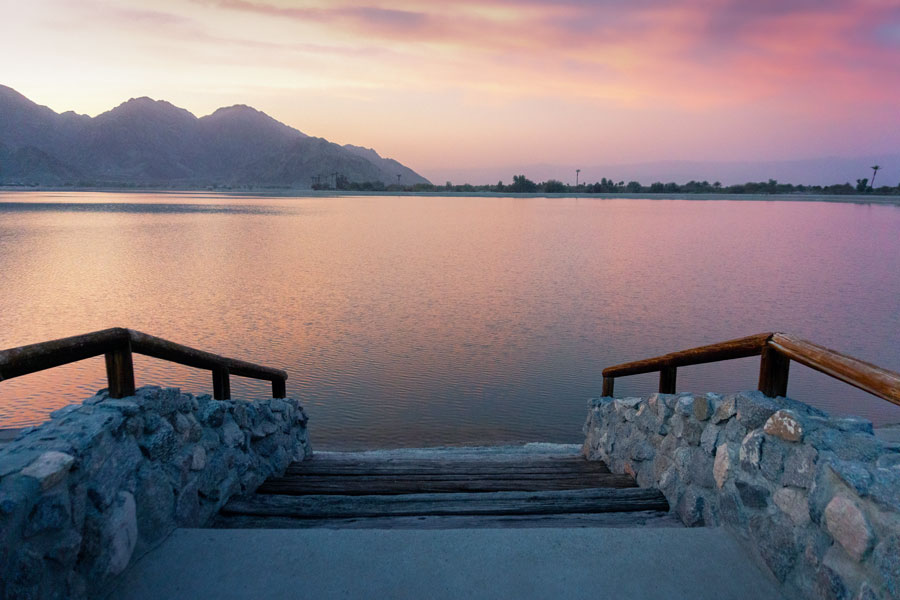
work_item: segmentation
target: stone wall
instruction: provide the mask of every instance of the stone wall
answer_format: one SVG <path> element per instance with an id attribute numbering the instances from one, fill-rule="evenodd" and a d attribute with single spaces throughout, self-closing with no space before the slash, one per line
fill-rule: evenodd
<path id="1" fill-rule="evenodd" d="M 756 391 L 731 395 L 654 394 L 648 398 L 592 399 L 586 427 L 585 453 L 588 458 L 606 461 L 613 472 L 634 474 L 640 486 L 658 487 L 665 494 L 674 512 L 689 526 L 726 525 L 744 540 L 752 555 L 782 584 L 788 597 L 855 599 L 900 598 L 900 444 L 883 443 L 874 436 L 871 422 L 857 418 L 834 418 L 804 404 L 785 398 L 771 399 Z"/>
<path id="2" fill-rule="evenodd" d="M 208 395 L 194 396 L 177 390 L 146 386 L 127 399 L 112 399 L 102 392 L 83 403 L 56 411 L 48 422 L 22 432 L 18 439 L 0 449 L 0 597 L 9 599 L 78 598 L 97 597 L 128 564 L 163 540 L 176 527 L 202 526 L 233 494 L 253 491 L 271 474 L 282 473 L 289 463 L 311 455 L 306 428 L 307 417 L 297 401 L 290 399 L 267 399 L 253 402 L 212 400 Z"/>

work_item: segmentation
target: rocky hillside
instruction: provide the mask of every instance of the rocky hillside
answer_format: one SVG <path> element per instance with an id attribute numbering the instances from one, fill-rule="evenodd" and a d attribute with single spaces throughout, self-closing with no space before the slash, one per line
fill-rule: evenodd
<path id="1" fill-rule="evenodd" d="M 9 87 L 0 86 L 0 184 L 29 184 L 52 185 L 81 184 L 186 187 L 216 185 L 309 188 L 315 180 L 323 183 L 331 181 L 396 183 L 398 174 L 404 186 L 428 181 L 397 161 L 380 157 L 374 150 L 349 145 L 341 146 L 320 138 L 313 138 L 243 104 L 220 109 L 200 118 L 167 102 L 144 97 L 130 100 L 94 118 L 70 112 L 60 114 L 33 102 Z"/>

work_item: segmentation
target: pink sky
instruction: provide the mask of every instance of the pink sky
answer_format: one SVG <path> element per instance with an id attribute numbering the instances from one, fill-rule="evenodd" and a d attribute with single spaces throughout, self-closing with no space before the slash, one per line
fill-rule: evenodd
<path id="1" fill-rule="evenodd" d="M 52 108 L 96 115 L 136 95 L 165 99 L 200 116 L 236 102 L 251 105 L 304 132 L 337 142 L 371 146 L 438 181 L 450 168 L 499 167 L 543 163 L 586 165 L 671 160 L 763 160 L 900 153 L 900 4 L 895 0 L 587 0 L 551 1 L 473 0 L 433 2 L 392 1 L 184 0 L 41 0 L 34 2 L 6 1 L 0 31 L 1 82 Z"/>

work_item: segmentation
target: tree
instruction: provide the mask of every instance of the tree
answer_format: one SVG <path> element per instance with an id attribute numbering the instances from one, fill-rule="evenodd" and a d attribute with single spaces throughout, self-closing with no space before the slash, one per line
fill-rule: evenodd
<path id="1" fill-rule="evenodd" d="M 550 179 L 544 183 L 544 193 L 566 193 L 566 185 L 562 182 L 554 179 Z"/>
<path id="2" fill-rule="evenodd" d="M 630 181 L 626 187 L 626 191 L 630 193 L 639 193 L 642 191 L 642 187 L 640 183 L 636 181 Z"/>
<path id="3" fill-rule="evenodd" d="M 523 175 L 513 176 L 513 182 L 509 187 L 509 191 L 516 193 L 535 193 L 538 187 L 536 183 L 528 179 Z"/>
<path id="4" fill-rule="evenodd" d="M 864 192 L 868 191 L 868 178 L 863 178 L 861 179 L 857 179 L 856 191 L 864 193 Z"/>
<path id="5" fill-rule="evenodd" d="M 874 165 L 871 167 L 873 171 L 872 184 L 872 188 L 874 191 L 874 186 L 875 178 L 877 174 L 877 171 L 881 169 L 882 168 L 878 165 Z"/>

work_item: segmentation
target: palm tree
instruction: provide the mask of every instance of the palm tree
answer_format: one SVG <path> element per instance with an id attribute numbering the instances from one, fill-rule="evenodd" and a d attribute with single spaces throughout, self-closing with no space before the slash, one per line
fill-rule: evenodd
<path id="1" fill-rule="evenodd" d="M 873 165 L 871 168 L 873 169 L 872 186 L 871 190 L 872 188 L 874 191 L 874 183 L 877 172 L 881 167 L 878 165 Z"/>

